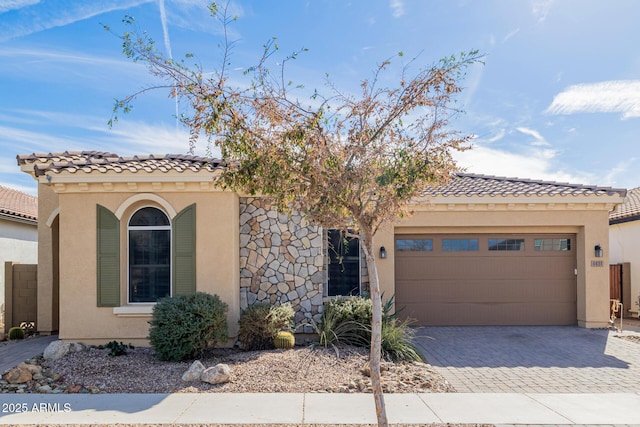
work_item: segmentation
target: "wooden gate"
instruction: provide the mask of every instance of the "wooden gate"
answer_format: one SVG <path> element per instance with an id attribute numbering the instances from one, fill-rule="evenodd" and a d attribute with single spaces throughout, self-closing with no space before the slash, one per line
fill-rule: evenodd
<path id="1" fill-rule="evenodd" d="M 629 312 L 635 303 L 635 299 L 631 294 L 631 287 L 630 280 L 631 276 L 630 269 L 630 263 L 626 262 L 621 264 L 610 265 L 610 299 L 620 301 L 624 307 L 624 317 L 628 317 L 630 314 Z"/>
<path id="2" fill-rule="evenodd" d="M 618 300 L 624 303 L 622 300 L 622 277 L 623 273 L 622 268 L 622 264 L 617 264 L 613 265 L 610 265 L 610 299 Z"/>

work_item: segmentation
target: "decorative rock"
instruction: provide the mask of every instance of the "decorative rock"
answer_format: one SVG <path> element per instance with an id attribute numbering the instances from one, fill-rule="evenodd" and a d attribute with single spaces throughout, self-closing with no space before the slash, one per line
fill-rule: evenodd
<path id="1" fill-rule="evenodd" d="M 229 381 L 231 372 L 229 366 L 225 364 L 219 364 L 212 367 L 205 369 L 202 373 L 200 378 L 202 382 L 206 382 L 212 384 L 220 384 L 225 383 Z"/>
<path id="2" fill-rule="evenodd" d="M 182 375 L 182 381 L 189 382 L 195 381 L 199 380 L 202 374 L 206 368 L 199 360 L 195 360 L 191 365 L 187 371 Z"/>
<path id="3" fill-rule="evenodd" d="M 39 374 L 42 375 L 42 367 L 38 365 L 30 363 L 22 363 L 18 365 L 18 368 L 25 369 L 27 370 L 33 375 Z"/>
<path id="4" fill-rule="evenodd" d="M 82 386 L 78 384 L 77 385 L 73 385 L 68 387 L 67 391 L 69 392 L 67 393 L 74 393 L 72 394 L 79 393 L 81 392 Z"/>
<path id="5" fill-rule="evenodd" d="M 52 391 L 52 390 L 51 386 L 47 385 L 43 385 L 37 387 L 38 392 L 43 393 L 51 393 Z"/>
<path id="6" fill-rule="evenodd" d="M 29 369 L 25 368 L 25 364 L 22 364 L 10 370 L 2 377 L 4 381 L 10 384 L 23 384 L 28 382 L 32 380 L 32 373 Z"/>
<path id="7" fill-rule="evenodd" d="M 61 340 L 57 340 L 50 343 L 44 351 L 43 356 L 45 360 L 57 360 L 65 356 L 70 353 L 75 352 L 79 352 L 84 350 L 87 348 L 83 345 L 78 343 L 66 342 Z"/>

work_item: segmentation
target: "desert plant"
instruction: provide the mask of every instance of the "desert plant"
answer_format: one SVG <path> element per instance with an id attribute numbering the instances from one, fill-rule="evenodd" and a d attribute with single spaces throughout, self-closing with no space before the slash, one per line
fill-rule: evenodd
<path id="1" fill-rule="evenodd" d="M 293 326 L 294 311 L 290 303 L 286 303 L 279 305 L 272 305 L 268 303 L 257 303 L 248 307 L 241 315 L 239 322 L 239 333 L 238 338 L 244 350 L 260 350 L 273 348 L 274 344 L 274 340 L 279 331 L 283 331 L 290 330 Z"/>
<path id="2" fill-rule="evenodd" d="M 320 326 L 316 328 L 321 345 L 331 345 L 335 346 L 341 344 L 365 347 L 370 346 L 371 336 L 371 327 L 372 305 L 371 300 L 358 296 L 340 298 L 330 301 L 324 308 Z M 400 321 L 397 316 L 398 312 L 392 312 L 394 298 L 392 297 L 383 304 L 382 310 L 383 314 L 382 321 L 382 355 L 385 359 L 397 361 L 406 360 L 423 361 L 423 358 L 413 343 L 414 332 L 410 327 L 410 321 Z"/>
<path id="3" fill-rule="evenodd" d="M 152 318 L 150 322 L 149 339 L 157 357 L 161 360 L 170 361 L 179 361 L 199 357 L 208 347 L 227 340 L 228 334 L 226 315 L 228 307 L 218 296 L 200 292 L 194 294 L 182 295 L 160 299 L 153 308 Z"/>
<path id="4" fill-rule="evenodd" d="M 111 357 L 126 355 L 128 349 L 134 349 L 134 346 L 130 344 L 127 345 L 122 342 L 118 342 L 114 340 L 100 347 L 110 350 L 109 356 L 113 356 Z"/>
<path id="5" fill-rule="evenodd" d="M 330 345 L 340 344 L 362 346 L 368 346 L 371 338 L 372 303 L 370 299 L 357 296 L 352 296 L 345 298 L 337 298 L 328 302 L 325 306 L 323 312 L 320 325 L 318 331 L 321 345 Z"/>
<path id="6" fill-rule="evenodd" d="M 18 327 L 13 327 L 9 329 L 8 335 L 8 339 L 11 340 L 21 340 L 25 338 L 25 332 L 22 328 Z"/>
<path id="7" fill-rule="evenodd" d="M 286 331 L 279 331 L 273 341 L 274 346 L 278 349 L 292 349 L 295 345 L 295 338 L 292 332 Z"/>
<path id="8" fill-rule="evenodd" d="M 414 343 L 415 331 L 410 326 L 411 321 L 407 320 L 401 321 L 394 318 L 382 324 L 382 355 L 384 359 L 395 361 L 410 361 L 425 362 L 424 358 L 418 350 Z"/>

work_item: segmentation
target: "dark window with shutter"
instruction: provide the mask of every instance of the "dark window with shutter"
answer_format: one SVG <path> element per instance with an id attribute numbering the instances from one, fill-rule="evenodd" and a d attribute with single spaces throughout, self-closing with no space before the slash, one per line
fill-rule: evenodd
<path id="1" fill-rule="evenodd" d="M 328 287 L 327 292 L 328 296 L 339 296 L 360 295 L 360 248 L 358 239 L 345 237 L 339 230 L 330 229 L 327 233 L 328 245 Z"/>
<path id="2" fill-rule="evenodd" d="M 171 292 L 171 225 L 167 216 L 160 210 L 154 207 L 145 207 L 135 212 L 129 221 L 128 232 L 128 240 L 129 282 L 128 299 L 130 303 L 143 303 L 154 302 L 163 297 L 170 296 Z"/>

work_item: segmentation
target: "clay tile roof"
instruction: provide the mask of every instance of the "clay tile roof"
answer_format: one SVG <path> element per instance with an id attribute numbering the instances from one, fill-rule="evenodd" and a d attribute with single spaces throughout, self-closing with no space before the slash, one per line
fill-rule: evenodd
<path id="1" fill-rule="evenodd" d="M 0 215 L 13 217 L 33 222 L 37 221 L 38 215 L 38 202 L 37 197 L 12 189 L 0 185 Z"/>
<path id="2" fill-rule="evenodd" d="M 73 174 L 80 173 L 104 173 L 111 172 L 120 173 L 126 170 L 133 173 L 144 172 L 151 173 L 155 171 L 166 172 L 173 171 L 182 172 L 189 170 L 194 172 L 205 171 L 211 172 L 220 167 L 224 167 L 222 160 L 189 155 L 170 154 L 164 155 L 150 155 L 123 157 L 112 153 L 92 151 L 83 151 L 81 152 L 73 152 L 21 155 L 17 156 L 18 165 L 25 165 L 34 164 L 35 176 L 41 176 L 47 173 L 58 174 L 64 172 Z"/>
<path id="3" fill-rule="evenodd" d="M 627 222 L 631 221 L 640 220 L 640 187 L 628 190 L 623 203 L 617 206 L 614 211 L 609 214 L 609 223 L 612 224 Z"/>
<path id="4" fill-rule="evenodd" d="M 563 183 L 516 178 L 511 178 L 461 173 L 450 180 L 446 185 L 429 189 L 425 192 L 426 196 L 550 196 L 572 196 L 583 195 L 588 196 L 613 195 L 617 194 L 624 196 L 626 190 L 608 187 Z"/>
<path id="5" fill-rule="evenodd" d="M 44 153 L 35 153 L 23 155 L 18 155 L 17 158 L 18 165 L 33 164 L 62 163 L 67 162 L 80 161 L 84 159 L 118 158 L 118 156 L 112 153 L 95 151 L 64 151 L 66 152 Z"/>

